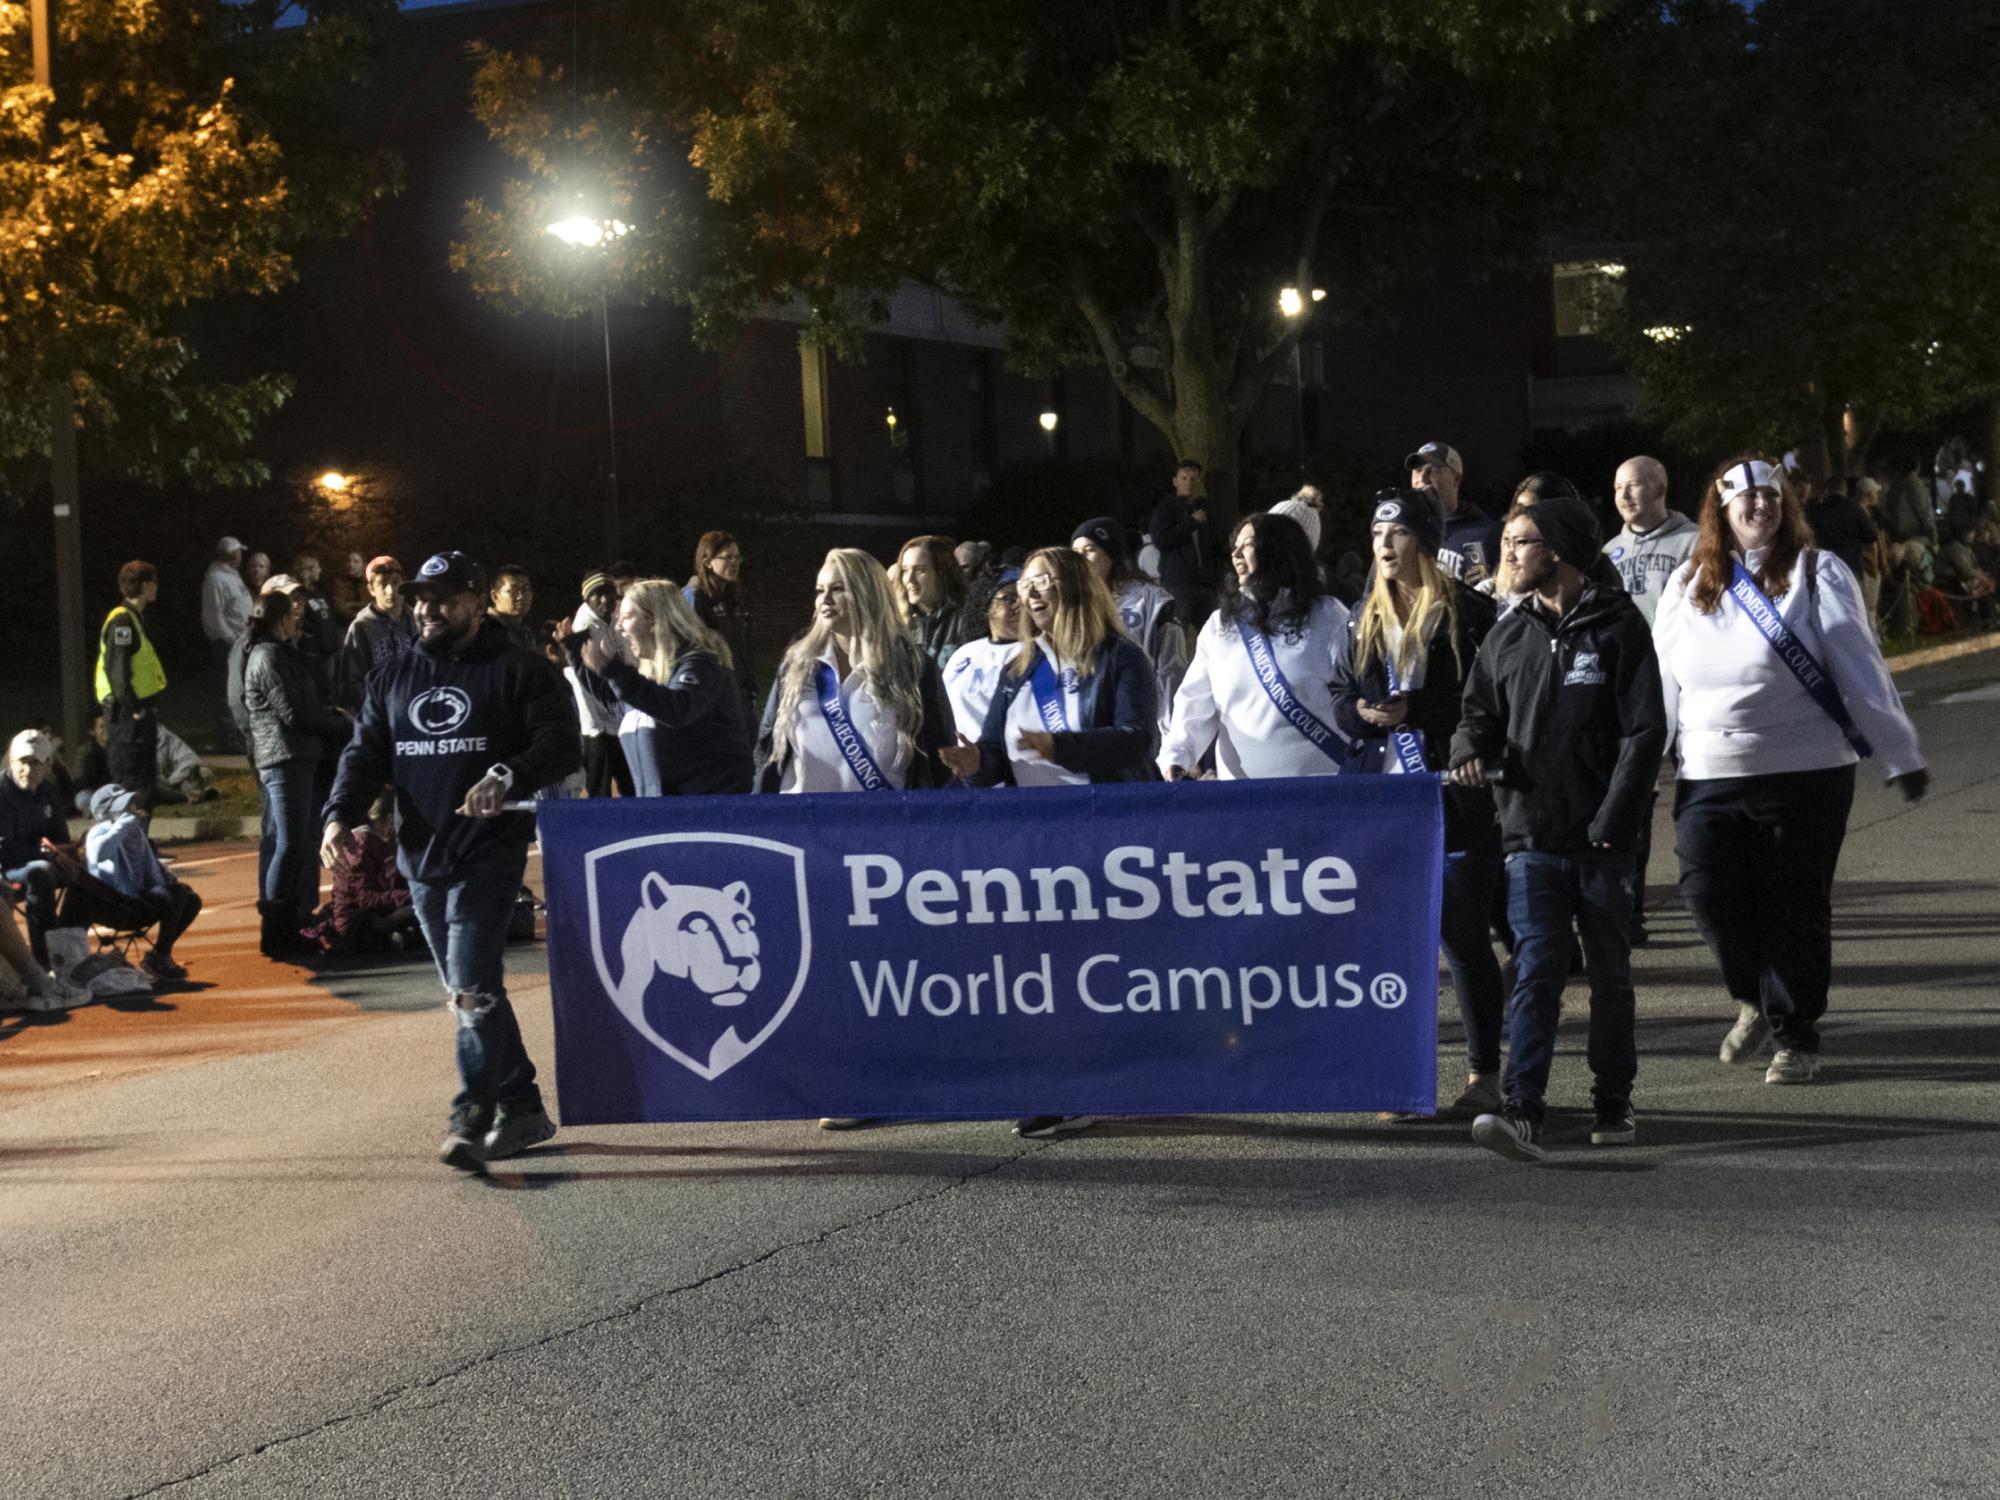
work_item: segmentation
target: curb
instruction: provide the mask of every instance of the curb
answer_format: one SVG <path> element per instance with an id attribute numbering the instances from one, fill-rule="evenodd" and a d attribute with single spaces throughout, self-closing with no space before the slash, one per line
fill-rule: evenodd
<path id="1" fill-rule="evenodd" d="M 256 816 L 154 818 L 149 827 L 149 836 L 155 843 L 174 844 L 210 840 L 256 838 L 261 837 L 261 818 Z"/>
<path id="2" fill-rule="evenodd" d="M 1887 660 L 1891 674 L 1990 650 L 2000 647 L 2000 632 L 1990 632 L 1985 634 L 1946 644 L 1904 654 Z"/>

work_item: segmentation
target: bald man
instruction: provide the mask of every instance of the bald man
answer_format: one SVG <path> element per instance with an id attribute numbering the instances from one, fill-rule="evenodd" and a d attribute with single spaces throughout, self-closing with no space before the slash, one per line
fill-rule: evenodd
<path id="1" fill-rule="evenodd" d="M 1625 525 L 1606 545 L 1603 553 L 1618 570 L 1630 597 L 1651 625 L 1666 585 L 1692 553 L 1699 529 L 1694 521 L 1668 507 L 1668 476 L 1663 464 L 1650 456 L 1634 456 L 1619 466 L 1614 479 L 1614 503 Z M 1636 947 L 1649 941 L 1644 915 L 1646 869 L 1650 858 L 1652 818 L 1657 792 L 1648 802 L 1635 854 L 1631 940 Z"/>

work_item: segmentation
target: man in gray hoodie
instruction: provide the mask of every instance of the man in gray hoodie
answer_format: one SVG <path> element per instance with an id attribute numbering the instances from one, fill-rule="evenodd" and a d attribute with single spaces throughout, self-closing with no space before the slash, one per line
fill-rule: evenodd
<path id="1" fill-rule="evenodd" d="M 1614 477 L 1614 503 L 1625 525 L 1604 547 L 1604 555 L 1616 567 L 1630 597 L 1651 626 L 1666 585 L 1692 553 L 1699 529 L 1692 519 L 1667 507 L 1668 479 L 1664 466 L 1654 458 L 1638 455 L 1621 464 Z M 1637 947 L 1649 939 L 1644 919 L 1645 879 L 1650 855 L 1652 820 L 1657 793 L 1648 801 L 1635 852 L 1631 941 Z"/>

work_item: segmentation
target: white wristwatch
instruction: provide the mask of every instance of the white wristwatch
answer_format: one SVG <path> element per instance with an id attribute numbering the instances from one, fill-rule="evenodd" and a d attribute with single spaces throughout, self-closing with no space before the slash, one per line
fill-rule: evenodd
<path id="1" fill-rule="evenodd" d="M 485 775 L 489 778 L 497 779 L 503 784 L 503 790 L 510 789 L 514 780 L 514 776 L 510 768 L 504 763 L 494 763 Z"/>

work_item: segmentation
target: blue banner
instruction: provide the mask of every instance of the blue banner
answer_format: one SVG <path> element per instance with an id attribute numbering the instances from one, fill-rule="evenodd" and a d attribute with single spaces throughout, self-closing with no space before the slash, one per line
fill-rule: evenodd
<path id="1" fill-rule="evenodd" d="M 856 1116 L 938 1117 L 1431 1109 L 1435 1106 L 1437 961 L 1443 841 L 1438 777 L 1418 775 L 907 793 L 571 800 L 539 803 L 561 1114 L 565 1124 Z"/>

